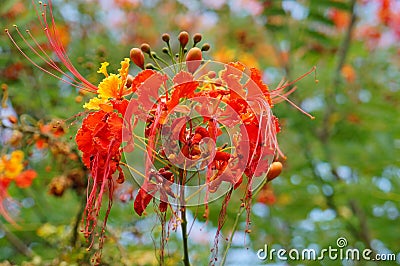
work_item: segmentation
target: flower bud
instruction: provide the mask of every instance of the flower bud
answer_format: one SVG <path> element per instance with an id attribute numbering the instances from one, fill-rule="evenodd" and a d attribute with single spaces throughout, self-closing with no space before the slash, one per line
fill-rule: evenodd
<path id="1" fill-rule="evenodd" d="M 169 54 L 169 49 L 167 47 L 163 47 L 162 50 L 163 53 L 168 54 Z"/>
<path id="2" fill-rule="evenodd" d="M 186 62 L 189 72 L 194 73 L 199 66 L 200 66 L 202 58 L 202 53 L 200 49 L 196 47 L 192 47 L 187 54 L 186 58 Z"/>
<path id="3" fill-rule="evenodd" d="M 179 34 L 178 39 L 182 48 L 184 48 L 187 44 L 189 40 L 189 34 L 185 31 L 183 31 Z"/>
<path id="4" fill-rule="evenodd" d="M 16 116 L 12 115 L 11 115 L 9 116 L 8 117 L 8 121 L 13 124 L 16 124 L 18 122 L 18 118 Z"/>
<path id="5" fill-rule="evenodd" d="M 201 49 L 201 51 L 208 51 L 210 48 L 210 44 L 209 43 L 205 43 L 205 45 L 204 43 Z"/>
<path id="6" fill-rule="evenodd" d="M 167 43 L 168 43 L 170 39 L 170 35 L 168 33 L 164 33 L 163 35 L 162 33 L 162 40 Z"/>
<path id="7" fill-rule="evenodd" d="M 194 45 L 195 45 L 201 41 L 202 39 L 202 35 L 200 33 L 196 33 L 193 37 Z"/>
<path id="8" fill-rule="evenodd" d="M 282 163 L 280 162 L 273 162 L 270 166 L 267 175 L 267 180 L 270 181 L 274 179 L 279 176 L 282 170 Z"/>
<path id="9" fill-rule="evenodd" d="M 143 51 L 145 53 L 150 54 L 151 49 L 149 44 L 145 43 L 143 43 L 140 48 L 142 52 Z"/>
<path id="10" fill-rule="evenodd" d="M 144 55 L 141 49 L 136 48 L 132 48 L 130 51 L 130 57 L 133 62 L 139 67 L 142 69 L 144 69 Z"/>

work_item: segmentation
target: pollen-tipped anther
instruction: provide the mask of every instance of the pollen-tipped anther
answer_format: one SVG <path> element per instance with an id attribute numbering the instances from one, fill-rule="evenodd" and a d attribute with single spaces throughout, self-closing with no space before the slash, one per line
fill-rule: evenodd
<path id="1" fill-rule="evenodd" d="M 130 51 L 130 57 L 133 62 L 139 67 L 142 69 L 144 69 L 144 55 L 142 51 L 138 48 L 132 48 Z"/>

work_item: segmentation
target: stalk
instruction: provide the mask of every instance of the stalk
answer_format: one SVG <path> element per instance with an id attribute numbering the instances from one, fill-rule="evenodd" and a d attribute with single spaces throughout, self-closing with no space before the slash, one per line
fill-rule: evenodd
<path id="1" fill-rule="evenodd" d="M 185 266 L 190 266 L 188 243 L 187 226 L 186 211 L 185 200 L 184 187 L 186 180 L 186 174 L 187 174 L 186 170 L 179 169 L 179 181 L 181 186 L 180 201 L 181 222 L 182 239 L 183 243 L 183 253 L 184 251 L 183 258 L 183 262 Z"/>

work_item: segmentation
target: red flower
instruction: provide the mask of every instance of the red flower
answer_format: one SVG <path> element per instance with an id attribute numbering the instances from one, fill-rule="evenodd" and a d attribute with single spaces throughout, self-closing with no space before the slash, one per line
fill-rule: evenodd
<path id="1" fill-rule="evenodd" d="M 107 153 L 110 147 L 111 142 L 114 144 L 111 148 L 112 155 L 116 155 L 118 153 L 119 147 L 122 141 L 122 129 L 123 121 L 121 117 L 119 117 L 117 113 L 113 112 L 108 113 L 101 110 L 90 114 L 82 121 L 82 126 L 78 131 L 76 137 L 76 141 L 79 150 L 83 151 L 83 156 L 82 156 L 84 164 L 91 169 L 93 157 L 98 154 L 103 156 L 107 156 Z"/>
<path id="2" fill-rule="evenodd" d="M 101 207 L 103 195 L 107 186 L 109 194 L 109 202 L 108 207 L 100 235 L 100 246 L 103 242 L 102 239 L 109 212 L 111 208 L 112 202 L 113 187 L 112 174 L 118 170 L 121 173 L 119 179 L 123 180 L 123 173 L 119 165 L 121 157 L 121 151 L 123 120 L 116 112 L 106 112 L 101 110 L 90 114 L 82 121 L 82 127 L 77 131 L 76 140 L 78 147 L 83 153 L 82 159 L 84 163 L 91 171 L 91 179 L 93 179 L 93 183 L 89 183 L 88 189 L 89 193 L 85 210 L 85 233 L 86 237 L 92 237 L 92 244 L 94 239 L 93 230 L 96 228 L 97 220 Z"/>
<path id="3" fill-rule="evenodd" d="M 139 190 L 134 202 L 134 209 L 137 214 L 141 216 L 146 208 L 157 192 L 159 192 L 160 196 L 160 200 L 159 207 L 160 212 L 166 212 L 169 202 L 168 195 L 174 198 L 177 196 L 172 192 L 170 185 L 174 182 L 174 176 L 172 172 L 168 170 L 168 167 L 165 167 L 158 170 L 158 172 L 151 172 L 148 179 L 144 181 L 144 183 Z"/>
<path id="4" fill-rule="evenodd" d="M 32 182 L 33 179 L 37 177 L 37 173 L 33 170 L 30 169 L 23 172 L 16 177 L 15 176 L 15 181 L 16 185 L 20 188 L 26 188 L 30 186 L 31 186 Z"/>

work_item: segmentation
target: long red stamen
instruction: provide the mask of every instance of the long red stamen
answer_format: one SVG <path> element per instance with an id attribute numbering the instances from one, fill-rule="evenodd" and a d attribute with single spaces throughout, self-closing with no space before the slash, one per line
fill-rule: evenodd
<path id="1" fill-rule="evenodd" d="M 79 88 L 84 88 L 68 81 L 63 79 L 60 77 L 40 66 L 29 57 L 16 42 L 9 32 L 9 31 L 7 28 L 5 31 L 8 36 L 14 45 L 23 56 L 31 63 L 36 67 L 38 68 L 47 74 L 48 74 L 68 84 Z"/>
<path id="2" fill-rule="evenodd" d="M 36 45 L 46 58 L 45 58 L 30 44 L 19 30 L 17 26 L 15 26 L 15 29 L 18 34 L 25 44 L 27 44 L 30 50 L 34 53 L 47 64 L 61 74 L 70 80 L 71 83 L 76 82 L 75 79 L 60 69 L 57 65 L 44 50 L 30 32 L 29 30 L 26 30 L 26 32 L 33 41 L 35 45 Z M 76 85 L 72 84 L 74 86 L 78 88 L 85 88 L 80 85 Z"/>
<path id="3" fill-rule="evenodd" d="M 304 74 L 294 80 L 290 82 L 285 82 L 282 86 L 282 82 L 280 83 L 276 89 L 271 91 L 270 95 L 273 101 L 273 103 L 278 103 L 282 101 L 287 101 L 288 103 L 307 116 L 312 119 L 315 119 L 315 117 L 305 111 L 295 104 L 295 103 L 288 99 L 288 96 L 294 92 L 297 88 L 295 87 L 284 93 L 283 94 L 284 89 L 288 87 L 301 80 L 313 72 L 316 73 L 316 67 L 314 66 L 313 68 Z M 315 81 L 317 82 L 316 78 Z"/>
<path id="4" fill-rule="evenodd" d="M 57 28 L 55 22 L 52 10 L 51 0 L 49 0 L 49 8 L 50 12 L 51 24 L 49 25 L 47 21 L 47 5 L 43 5 L 43 10 L 42 17 L 45 28 L 44 29 L 45 33 L 50 44 L 57 56 L 60 60 L 71 73 L 79 80 L 88 87 L 88 91 L 97 91 L 97 87 L 92 84 L 83 77 L 76 69 L 72 64 L 61 42 Z M 50 26 L 53 32 L 49 31 Z"/>
<path id="5" fill-rule="evenodd" d="M 54 70 L 63 75 L 63 77 L 60 77 L 56 74 L 34 62 L 32 58 L 20 47 L 7 29 L 5 31 L 12 42 L 21 54 L 36 67 L 48 74 L 66 83 L 79 89 L 96 92 L 98 88 L 83 77 L 73 65 L 70 60 L 61 41 L 59 32 L 57 29 L 52 9 L 52 1 L 48 0 L 48 4 L 39 3 L 41 9 L 38 9 L 33 0 L 32 3 L 41 26 L 45 34 L 49 44 L 56 56 L 72 75 L 72 76 L 61 69 L 50 57 L 40 45 L 30 32 L 29 30 L 26 31 L 34 45 L 31 44 L 23 35 L 15 25 L 16 31 L 19 36 L 32 52 L 42 60 L 50 67 Z M 50 17 L 50 23 L 48 23 L 47 16 L 48 14 Z M 49 13 L 47 13 L 47 8 L 49 8 Z"/>

